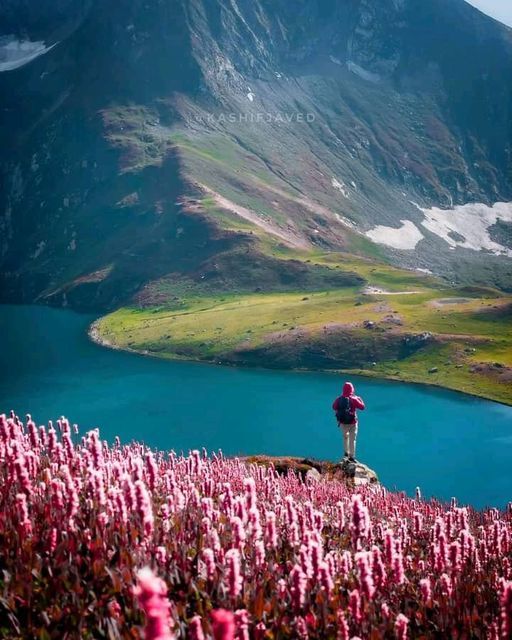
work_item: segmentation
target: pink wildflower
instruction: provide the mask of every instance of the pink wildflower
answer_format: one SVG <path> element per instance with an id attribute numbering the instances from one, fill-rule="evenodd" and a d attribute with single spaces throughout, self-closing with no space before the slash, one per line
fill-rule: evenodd
<path id="1" fill-rule="evenodd" d="M 59 479 L 55 478 L 51 481 L 52 497 L 52 502 L 55 509 L 59 510 L 63 509 L 64 503 L 62 488 L 63 488 L 63 483 Z"/>
<path id="2" fill-rule="evenodd" d="M 215 561 L 214 551 L 209 548 L 204 548 L 202 552 L 202 558 L 205 566 L 206 576 L 207 580 L 213 580 L 215 573 L 216 568 Z"/>
<path id="3" fill-rule="evenodd" d="M 94 465 L 97 469 L 101 468 L 103 461 L 103 455 L 101 442 L 99 438 L 99 431 L 97 429 L 91 430 L 88 435 L 89 441 L 89 451 L 91 452 L 94 463 Z"/>
<path id="4" fill-rule="evenodd" d="M 382 560 L 382 553 L 378 547 L 373 547 L 372 552 L 372 573 L 373 581 L 376 587 L 380 588 L 384 586 L 386 581 L 386 573 L 384 564 Z"/>
<path id="5" fill-rule="evenodd" d="M 403 556 L 401 552 L 396 552 L 393 559 L 392 567 L 393 571 L 392 575 L 395 583 L 399 585 L 404 583 L 405 579 L 405 576 L 403 562 Z"/>
<path id="6" fill-rule="evenodd" d="M 157 561 L 162 565 L 166 563 L 167 559 L 167 550 L 165 546 L 158 546 L 155 551 L 155 556 Z"/>
<path id="7" fill-rule="evenodd" d="M 440 579 L 441 589 L 442 593 L 445 598 L 450 598 L 453 591 L 453 587 L 451 578 L 445 573 L 443 573 Z"/>
<path id="8" fill-rule="evenodd" d="M 146 462 L 148 482 L 149 489 L 153 491 L 155 489 L 158 473 L 158 468 L 153 454 L 150 450 L 146 454 Z"/>
<path id="9" fill-rule="evenodd" d="M 307 640 L 309 636 L 308 631 L 307 622 L 302 616 L 298 616 L 295 621 L 295 625 L 297 637 L 300 640 Z"/>
<path id="10" fill-rule="evenodd" d="M 284 599 L 287 593 L 287 586 L 286 581 L 282 578 L 280 578 L 277 582 L 277 596 L 280 600 Z"/>
<path id="11" fill-rule="evenodd" d="M 359 552 L 355 557 L 359 575 L 359 581 L 362 592 L 368 600 L 371 600 L 374 594 L 375 590 L 370 564 L 371 553 L 365 552 Z"/>
<path id="12" fill-rule="evenodd" d="M 198 614 L 190 619 L 189 628 L 189 640 L 205 640 L 204 632 L 202 626 L 201 618 Z"/>
<path id="13" fill-rule="evenodd" d="M 39 447 L 39 436 L 37 428 L 34 422 L 30 419 L 27 423 L 27 429 L 28 429 L 31 446 L 36 451 Z"/>
<path id="14" fill-rule="evenodd" d="M 318 573 L 318 580 L 322 588 L 325 592 L 329 598 L 334 587 L 334 585 L 329 566 L 326 562 L 321 562 Z"/>
<path id="15" fill-rule="evenodd" d="M 256 569 L 262 569 L 264 565 L 265 557 L 265 548 L 264 544 L 262 540 L 257 540 L 254 544 L 254 561 Z"/>
<path id="16" fill-rule="evenodd" d="M 432 596 L 432 592 L 431 583 L 429 578 L 424 578 L 420 580 L 419 584 L 422 597 L 425 603 L 428 604 Z"/>
<path id="17" fill-rule="evenodd" d="M 140 570 L 137 574 L 138 583 L 134 590 L 140 604 L 146 615 L 145 640 L 174 640 L 175 636 L 170 630 L 170 605 L 167 596 L 167 588 L 163 580 L 157 577 L 149 567 Z"/>
<path id="18" fill-rule="evenodd" d="M 350 636 L 349 627 L 345 614 L 342 610 L 337 610 L 337 640 L 349 640 Z"/>
<path id="19" fill-rule="evenodd" d="M 54 553 L 55 550 L 57 546 L 57 540 L 58 534 L 57 530 L 54 526 L 50 532 L 49 541 L 48 546 L 50 553 Z"/>
<path id="20" fill-rule="evenodd" d="M 116 619 L 116 620 L 120 618 L 121 612 L 121 607 L 117 601 L 116 600 L 112 600 L 107 604 L 107 609 L 111 618 Z"/>
<path id="21" fill-rule="evenodd" d="M 353 544 L 357 548 L 359 548 L 362 538 L 366 538 L 368 536 L 370 525 L 370 520 L 368 510 L 362 501 L 360 494 L 355 494 L 352 499 L 352 519 L 351 528 Z"/>
<path id="22" fill-rule="evenodd" d="M 313 578 L 313 569 L 310 555 L 308 547 L 304 544 L 302 544 L 299 550 L 299 555 L 301 568 L 305 575 L 309 578 Z"/>
<path id="23" fill-rule="evenodd" d="M 244 609 L 236 610 L 235 614 L 236 636 L 237 640 L 249 640 L 249 613 Z"/>
<path id="24" fill-rule="evenodd" d="M 47 447 L 48 442 L 48 438 L 46 430 L 44 426 L 43 425 L 39 427 L 39 435 L 41 442 L 44 447 Z"/>
<path id="25" fill-rule="evenodd" d="M 386 561 L 388 565 L 392 565 L 395 552 L 395 543 L 394 534 L 391 529 L 387 529 L 384 535 L 384 541 L 385 555 Z"/>
<path id="26" fill-rule="evenodd" d="M 240 550 L 243 548 L 245 541 L 246 537 L 246 533 L 245 528 L 242 521 L 238 516 L 231 517 L 231 525 L 233 537 L 233 543 L 234 547 Z"/>
<path id="27" fill-rule="evenodd" d="M 241 593 L 243 585 L 243 578 L 241 574 L 240 561 L 240 552 L 236 549 L 231 549 L 226 552 L 225 558 L 227 566 L 227 574 L 229 594 L 231 598 L 236 599 Z"/>
<path id="28" fill-rule="evenodd" d="M 17 506 L 19 513 L 19 518 L 20 526 L 26 535 L 30 535 L 32 531 L 32 524 L 30 519 L 29 514 L 27 503 L 27 497 L 24 493 L 20 493 L 16 495 L 16 500 Z"/>
<path id="29" fill-rule="evenodd" d="M 27 468 L 27 462 L 24 456 L 21 456 L 16 459 L 14 464 L 17 476 L 18 481 L 21 487 L 26 493 L 30 493 L 32 487 Z"/>
<path id="30" fill-rule="evenodd" d="M 268 511 L 265 516 L 266 517 L 265 534 L 265 540 L 268 545 L 273 548 L 277 548 L 278 542 L 276 527 L 276 515 L 273 511 Z"/>
<path id="31" fill-rule="evenodd" d="M 512 636 L 512 581 L 504 582 L 500 600 L 501 610 L 501 626 L 500 631 L 502 640 L 509 640 Z"/>
<path id="32" fill-rule="evenodd" d="M 349 593 L 349 607 L 353 618 L 356 624 L 360 624 L 362 620 L 361 599 L 359 591 L 355 589 Z"/>
<path id="33" fill-rule="evenodd" d="M 423 519 L 421 514 L 415 511 L 414 516 L 414 535 L 417 536 L 420 534 L 422 527 L 422 523 Z"/>
<path id="34" fill-rule="evenodd" d="M 115 500 L 117 508 L 117 513 L 120 521 L 123 526 L 126 526 L 128 522 L 128 514 L 124 497 L 123 493 L 120 491 L 118 491 L 115 496 Z"/>
<path id="35" fill-rule="evenodd" d="M 244 479 L 244 484 L 246 503 L 246 509 L 248 512 L 252 509 L 256 509 L 256 487 L 254 479 L 251 477 Z"/>
<path id="36" fill-rule="evenodd" d="M 154 526 L 154 521 L 151 503 L 149 494 L 145 485 L 140 479 L 135 482 L 135 488 L 137 509 L 142 522 L 145 536 L 148 538 L 152 535 Z"/>
<path id="37" fill-rule="evenodd" d="M 396 619 L 395 624 L 395 635 L 398 640 L 407 640 L 408 634 L 408 627 L 409 621 L 407 617 L 403 614 L 399 614 Z"/>
<path id="38" fill-rule="evenodd" d="M 295 565 L 290 572 L 291 586 L 290 590 L 291 592 L 293 605 L 296 610 L 300 610 L 305 605 L 306 593 L 307 577 L 300 567 L 299 565 Z"/>
<path id="39" fill-rule="evenodd" d="M 235 636 L 235 625 L 233 613 L 224 609 L 218 609 L 211 612 L 212 621 L 212 627 L 214 640 L 234 640 Z"/>
<path id="40" fill-rule="evenodd" d="M 48 437 L 47 446 L 49 454 L 52 455 L 55 449 L 57 442 L 57 438 L 55 429 L 51 426 L 50 426 L 48 430 Z"/>
<path id="41" fill-rule="evenodd" d="M 460 568 L 461 564 L 461 550 L 459 542 L 455 541 L 450 544 L 449 551 L 450 563 L 453 571 L 458 572 Z"/>

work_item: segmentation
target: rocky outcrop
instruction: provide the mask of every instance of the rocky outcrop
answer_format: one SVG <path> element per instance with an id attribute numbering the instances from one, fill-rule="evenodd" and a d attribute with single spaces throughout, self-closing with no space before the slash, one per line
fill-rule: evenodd
<path id="1" fill-rule="evenodd" d="M 268 466 L 273 466 L 278 473 L 283 474 L 293 471 L 298 474 L 306 480 L 313 481 L 318 481 L 325 477 L 331 479 L 336 479 L 346 482 L 350 482 L 357 486 L 369 484 L 375 484 L 379 482 L 376 472 L 364 464 L 358 461 L 354 463 L 346 459 L 339 462 L 321 461 L 309 458 L 291 457 L 278 457 L 260 455 L 243 458 L 246 463 Z"/>

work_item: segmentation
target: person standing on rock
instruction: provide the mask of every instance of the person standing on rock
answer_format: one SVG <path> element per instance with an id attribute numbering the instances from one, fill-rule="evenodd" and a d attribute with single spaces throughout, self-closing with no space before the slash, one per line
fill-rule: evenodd
<path id="1" fill-rule="evenodd" d="M 365 405 L 363 401 L 360 397 L 355 395 L 355 390 L 354 385 L 350 382 L 345 382 L 341 396 L 337 397 L 334 401 L 332 407 L 335 412 L 338 425 L 343 432 L 344 446 L 344 457 L 348 458 L 350 462 L 355 462 L 356 441 L 358 428 L 357 410 L 365 410 Z"/>

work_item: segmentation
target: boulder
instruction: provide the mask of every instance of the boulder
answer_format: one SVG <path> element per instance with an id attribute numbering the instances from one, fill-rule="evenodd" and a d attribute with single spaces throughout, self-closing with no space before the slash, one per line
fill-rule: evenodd
<path id="1" fill-rule="evenodd" d="M 340 464 L 341 471 L 345 477 L 352 480 L 356 486 L 367 484 L 373 484 L 378 482 L 377 474 L 371 468 L 358 461 L 352 462 L 347 459 L 343 459 Z"/>
<path id="2" fill-rule="evenodd" d="M 306 472 L 305 477 L 305 479 L 310 481 L 315 482 L 319 481 L 322 477 L 320 472 L 315 468 L 311 468 Z"/>
<path id="3" fill-rule="evenodd" d="M 285 474 L 292 470 L 305 480 L 316 482 L 321 481 L 322 477 L 350 482 L 356 486 L 378 483 L 378 475 L 366 465 L 358 461 L 352 462 L 345 458 L 339 462 L 322 461 L 307 458 L 293 457 L 277 457 L 261 455 L 242 458 L 246 463 L 273 466 L 279 474 Z"/>

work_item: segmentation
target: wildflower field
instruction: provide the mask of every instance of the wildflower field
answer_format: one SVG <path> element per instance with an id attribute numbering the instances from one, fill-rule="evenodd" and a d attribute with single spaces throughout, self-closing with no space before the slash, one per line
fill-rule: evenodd
<path id="1" fill-rule="evenodd" d="M 102 443 L 97 429 L 82 436 L 63 418 L 54 426 L 38 427 L 28 415 L 25 423 L 13 415 L 0 417 L 0 638 L 77 639 L 97 638 L 198 639 L 279 639 L 482 638 L 509 640 L 512 636 L 512 510 L 476 512 L 471 509 L 408 497 L 377 486 L 353 487 L 337 479 L 303 480 L 293 473 L 281 477 L 274 469 L 195 451 L 186 456 L 152 451 L 142 444 Z"/>

